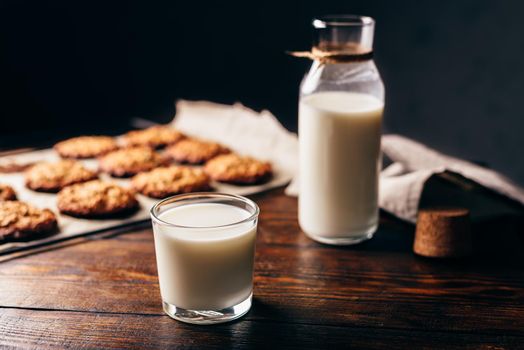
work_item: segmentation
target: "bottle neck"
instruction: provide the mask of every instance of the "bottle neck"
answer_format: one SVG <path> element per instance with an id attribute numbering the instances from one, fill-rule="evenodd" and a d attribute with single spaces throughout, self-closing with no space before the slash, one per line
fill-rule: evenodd
<path id="1" fill-rule="evenodd" d="M 384 87 L 378 71 L 372 59 L 373 52 L 372 45 L 374 22 L 370 17 L 348 16 L 342 18 L 318 20 L 313 21 L 316 36 L 313 49 L 301 57 L 307 57 L 314 60 L 313 65 L 302 81 L 301 88 L 301 97 L 319 92 L 336 91 L 361 93 L 371 95 L 381 100 L 384 100 Z"/>
<path id="2" fill-rule="evenodd" d="M 314 31 L 314 39 L 312 52 L 319 60 L 330 61 L 333 63 L 340 63 L 371 60 L 373 53 L 374 20 L 369 17 L 349 15 L 342 15 L 340 16 L 329 16 L 318 18 L 313 21 Z"/>

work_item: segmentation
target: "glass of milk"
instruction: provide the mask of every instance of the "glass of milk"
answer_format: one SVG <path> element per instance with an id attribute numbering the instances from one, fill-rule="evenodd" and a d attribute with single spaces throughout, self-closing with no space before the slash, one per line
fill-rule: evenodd
<path id="1" fill-rule="evenodd" d="M 160 201 L 151 210 L 160 289 L 164 311 L 171 317 L 184 322 L 199 324 L 210 324 L 226 322 L 240 317 L 249 311 L 252 299 L 255 244 L 259 208 L 253 201 L 241 196 L 217 193 L 196 193 L 174 196 Z"/>
<path id="2" fill-rule="evenodd" d="M 299 220 L 301 228 L 309 237 L 322 243 L 344 245 L 355 244 L 371 238 L 378 227 L 378 185 L 381 162 L 380 144 L 385 95 L 384 86 L 378 71 L 372 59 L 373 55 L 372 46 L 375 21 L 369 17 L 344 15 L 323 17 L 313 20 L 315 39 L 311 55 L 314 60 L 301 85 L 299 108 Z"/>

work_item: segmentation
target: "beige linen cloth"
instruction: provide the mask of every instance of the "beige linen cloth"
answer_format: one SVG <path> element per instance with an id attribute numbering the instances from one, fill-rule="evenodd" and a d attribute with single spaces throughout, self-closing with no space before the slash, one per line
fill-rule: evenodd
<path id="1" fill-rule="evenodd" d="M 242 153 L 271 161 L 279 171 L 285 172 L 293 179 L 284 192 L 288 195 L 298 196 L 298 140 L 297 135 L 286 130 L 269 111 L 256 112 L 238 103 L 233 105 L 225 105 L 202 101 L 193 102 L 181 100 L 177 102 L 177 114 L 173 123 L 176 127 L 189 134 L 218 141 L 225 144 Z M 497 192 L 524 204 L 524 190 L 497 172 L 438 152 L 424 145 L 402 136 L 389 134 L 382 137 L 382 151 L 394 162 L 382 171 L 380 177 L 379 204 L 381 208 L 402 219 L 412 222 L 416 221 L 418 206 L 424 184 L 431 175 L 448 170 L 459 174 Z"/>

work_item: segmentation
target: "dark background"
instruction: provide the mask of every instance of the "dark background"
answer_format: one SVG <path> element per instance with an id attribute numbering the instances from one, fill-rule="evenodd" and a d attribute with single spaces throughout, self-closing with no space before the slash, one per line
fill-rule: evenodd
<path id="1" fill-rule="evenodd" d="M 117 133 L 127 129 L 131 118 L 136 116 L 166 122 L 173 117 L 176 98 L 203 99 L 228 103 L 239 101 L 255 109 L 270 109 L 289 129 L 296 130 L 298 85 L 310 62 L 287 57 L 284 51 L 309 48 L 311 40 L 310 19 L 316 15 L 335 13 L 354 13 L 374 16 L 377 21 L 375 46 L 377 62 L 387 88 L 386 131 L 407 135 L 445 152 L 471 160 L 485 162 L 524 185 L 523 141 L 524 57 L 524 1 L 316 1 L 203 2 L 107 1 L 0 1 L 0 147 L 22 146 L 84 133 Z"/>

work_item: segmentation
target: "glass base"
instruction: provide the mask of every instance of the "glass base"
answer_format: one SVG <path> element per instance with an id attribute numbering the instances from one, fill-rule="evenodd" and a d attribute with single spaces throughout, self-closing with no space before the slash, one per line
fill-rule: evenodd
<path id="1" fill-rule="evenodd" d="M 324 244 L 337 245 L 352 245 L 360 243 L 368 240 L 372 238 L 378 227 L 378 225 L 375 225 L 360 233 L 352 233 L 350 237 L 327 237 L 310 234 L 306 232 L 305 233 L 307 236 L 314 240 Z"/>
<path id="2" fill-rule="evenodd" d="M 163 301 L 163 308 L 165 313 L 169 316 L 177 320 L 188 323 L 195 324 L 206 325 L 222 323 L 234 320 L 243 316 L 250 310 L 252 303 L 252 292 L 248 298 L 238 304 L 231 307 L 216 311 L 212 310 L 187 310 Z"/>

